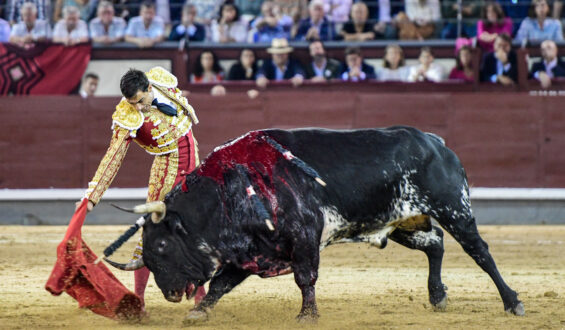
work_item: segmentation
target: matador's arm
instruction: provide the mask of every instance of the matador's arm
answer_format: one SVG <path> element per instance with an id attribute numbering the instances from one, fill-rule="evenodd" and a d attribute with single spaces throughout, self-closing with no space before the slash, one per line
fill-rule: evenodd
<path id="1" fill-rule="evenodd" d="M 101 161 L 92 181 L 88 183 L 88 188 L 85 194 L 85 198 L 96 204 L 100 201 L 101 197 L 111 184 L 119 169 L 127 152 L 131 140 L 130 135 L 130 131 L 118 126 L 115 126 L 109 148 Z"/>

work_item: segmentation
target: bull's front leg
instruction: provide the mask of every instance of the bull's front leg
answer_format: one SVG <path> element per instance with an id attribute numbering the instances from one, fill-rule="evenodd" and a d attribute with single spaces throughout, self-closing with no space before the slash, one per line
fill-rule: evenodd
<path id="1" fill-rule="evenodd" d="M 319 247 L 310 246 L 299 249 L 295 248 L 293 255 L 293 269 L 295 281 L 301 291 L 303 300 L 301 310 L 297 317 L 297 321 L 308 322 L 314 322 L 319 318 L 315 296 L 315 285 L 318 276 L 319 256 Z"/>
<path id="2" fill-rule="evenodd" d="M 184 320 L 184 324 L 188 325 L 207 320 L 209 311 L 210 311 L 222 296 L 229 292 L 249 276 L 249 272 L 236 268 L 232 266 L 228 266 L 210 281 L 209 291 L 199 304 L 192 309 Z"/>

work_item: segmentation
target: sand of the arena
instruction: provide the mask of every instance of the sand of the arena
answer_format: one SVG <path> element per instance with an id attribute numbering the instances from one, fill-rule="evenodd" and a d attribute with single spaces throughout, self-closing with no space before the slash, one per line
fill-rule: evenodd
<path id="1" fill-rule="evenodd" d="M 301 297 L 292 275 L 266 279 L 250 277 L 233 291 L 221 299 L 208 322 L 198 325 L 198 329 L 291 329 L 295 328 L 336 329 L 391 329 L 402 328 L 425 329 L 565 329 L 565 226 L 541 226 L 480 226 L 480 232 L 489 245 L 501 273 L 508 284 L 519 293 L 526 309 L 526 316 L 520 317 L 505 314 L 501 300 L 493 282 L 475 263 L 450 236 L 446 234 L 443 268 L 443 281 L 448 287 L 449 302 L 445 312 L 434 312 L 428 302 L 427 285 L 428 267 L 426 257 L 422 252 L 410 250 L 392 242 L 383 251 L 364 244 L 333 245 L 323 251 L 316 290 L 319 310 L 321 317 L 317 325 L 295 323 L 295 317 L 300 310 Z M 63 236 L 66 227 L 47 227 L 2 226 L 0 236 L 0 328 L 19 329 L 61 328 L 80 329 L 131 328 L 164 329 L 180 327 L 193 302 L 171 303 L 165 299 L 151 277 L 146 296 L 148 318 L 136 323 L 114 321 L 77 307 L 77 303 L 67 295 L 52 296 L 43 288 L 55 261 L 56 247 Z M 125 230 L 128 226 L 87 226 L 83 228 L 83 239 L 98 253 Z M 131 240 L 113 258 L 119 261 L 127 261 L 135 240 Z M 133 274 L 115 270 L 115 274 L 129 288 L 133 288 Z"/>

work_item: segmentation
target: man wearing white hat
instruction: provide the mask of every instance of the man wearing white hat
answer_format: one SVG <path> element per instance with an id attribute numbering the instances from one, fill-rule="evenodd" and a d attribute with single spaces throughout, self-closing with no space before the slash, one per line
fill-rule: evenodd
<path id="1" fill-rule="evenodd" d="M 304 71 L 299 62 L 288 57 L 293 50 L 289 45 L 287 40 L 283 38 L 276 38 L 272 40 L 271 47 L 266 50 L 272 55 L 272 59 L 268 59 L 264 60 L 262 65 L 258 72 L 258 77 L 256 81 L 258 87 L 265 88 L 270 80 L 281 81 L 286 80 L 290 80 L 294 86 L 298 86 L 302 84 L 304 79 Z"/>

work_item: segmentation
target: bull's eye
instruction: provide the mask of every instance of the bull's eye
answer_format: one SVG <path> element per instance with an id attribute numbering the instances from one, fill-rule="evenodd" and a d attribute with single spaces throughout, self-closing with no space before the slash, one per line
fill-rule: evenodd
<path id="1" fill-rule="evenodd" d="M 158 248 L 158 252 L 160 253 L 164 253 L 165 248 L 166 246 L 167 245 L 165 240 L 161 240 L 159 243 Z"/>

